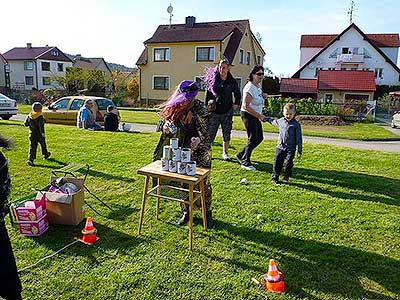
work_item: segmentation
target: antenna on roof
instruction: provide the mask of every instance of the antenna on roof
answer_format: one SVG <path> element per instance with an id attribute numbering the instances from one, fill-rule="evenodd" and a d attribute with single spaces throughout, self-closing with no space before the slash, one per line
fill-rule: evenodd
<path id="1" fill-rule="evenodd" d="M 170 15 L 169 22 L 169 28 L 171 28 L 171 26 L 173 14 L 172 15 L 173 8 L 171 4 L 171 2 L 169 6 L 168 5 L 167 11 Z"/>
<path id="2" fill-rule="evenodd" d="M 350 26 L 352 23 L 353 25 L 353 19 L 354 13 L 356 9 L 356 3 L 352 0 L 350 4 L 350 7 L 347 13 L 349 17 Z"/>

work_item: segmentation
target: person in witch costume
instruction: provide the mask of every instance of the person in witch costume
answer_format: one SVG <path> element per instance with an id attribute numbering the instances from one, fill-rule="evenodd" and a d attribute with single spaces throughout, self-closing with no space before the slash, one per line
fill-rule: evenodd
<path id="1" fill-rule="evenodd" d="M 159 106 L 161 119 L 159 123 L 159 128 L 162 133 L 153 155 L 154 161 L 161 158 L 164 145 L 168 145 L 171 138 L 179 138 L 179 147 L 192 149 L 192 160 L 196 162 L 196 165 L 200 167 L 211 168 L 211 143 L 209 133 L 209 114 L 206 108 L 200 100 L 196 99 L 200 87 L 198 83 L 193 81 L 186 80 L 181 82 L 172 95 L 167 101 Z M 211 207 L 212 189 L 209 177 L 205 185 L 206 216 L 208 228 L 213 228 L 213 221 Z M 189 207 L 185 205 L 183 215 L 177 225 L 186 225 L 189 220 Z M 199 201 L 195 201 L 195 206 L 200 207 Z M 177 128 L 176 132 L 170 128 Z"/>

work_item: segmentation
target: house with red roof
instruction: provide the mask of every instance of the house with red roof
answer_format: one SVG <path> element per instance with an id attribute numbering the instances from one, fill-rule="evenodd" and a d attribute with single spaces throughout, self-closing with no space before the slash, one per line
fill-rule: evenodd
<path id="1" fill-rule="evenodd" d="M 300 43 L 300 69 L 291 77 L 295 78 L 308 79 L 317 78 L 319 70 L 342 70 L 357 71 L 361 70 L 374 72 L 374 77 L 376 85 L 394 85 L 400 81 L 400 70 L 397 64 L 400 42 L 398 33 L 382 34 L 366 34 L 357 26 L 354 23 L 349 26 L 340 34 L 302 35 Z"/>
<path id="2" fill-rule="evenodd" d="M 222 57 L 228 59 L 232 65 L 231 72 L 238 82 L 241 88 L 245 85 L 247 77 L 254 65 L 263 64 L 265 52 L 251 30 L 249 20 L 241 20 L 214 22 L 205 22 L 197 23 L 195 17 L 191 16 L 185 18 L 185 24 L 159 25 L 152 37 L 144 42 L 144 49 L 136 63 L 140 70 L 140 99 L 164 101 L 169 97 L 173 89 L 183 80 L 194 80 L 201 82 L 200 76 L 204 74 L 204 67 L 213 66 L 217 64 Z M 200 92 L 199 98 L 204 97 L 204 92 Z"/>
<path id="3" fill-rule="evenodd" d="M 346 100 L 373 100 L 374 94 L 376 90 L 375 75 L 373 71 L 353 70 L 320 70 L 316 79 L 285 78 L 281 79 L 280 91 L 283 97 L 302 98 L 310 98 L 317 99 L 321 102 L 325 103 L 330 102 L 334 104 L 342 104 L 346 102 Z"/>
<path id="4" fill-rule="evenodd" d="M 4 53 L 3 55 L 8 62 L 8 66 L 10 79 L 10 89 L 27 90 L 31 90 L 34 88 L 40 90 L 48 88 L 61 89 L 62 87 L 56 79 L 58 77 L 64 77 L 66 72 L 66 67 L 72 67 L 73 61 L 59 49 L 53 46 L 37 47 L 33 47 L 31 43 L 27 43 L 27 47 L 16 47 Z"/>

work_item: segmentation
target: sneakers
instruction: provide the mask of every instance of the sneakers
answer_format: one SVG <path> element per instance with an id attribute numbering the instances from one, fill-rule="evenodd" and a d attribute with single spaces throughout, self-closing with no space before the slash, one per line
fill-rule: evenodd
<path id="1" fill-rule="evenodd" d="M 277 179 L 273 178 L 271 181 L 272 184 L 275 185 L 279 185 L 279 181 Z"/>
<path id="2" fill-rule="evenodd" d="M 284 184 L 288 184 L 289 180 L 289 177 L 287 176 L 285 176 L 282 181 Z"/>
<path id="3" fill-rule="evenodd" d="M 50 158 L 51 154 L 51 152 L 48 152 L 45 156 L 44 154 L 44 159 L 46 159 Z"/>
<path id="4" fill-rule="evenodd" d="M 29 166 L 34 166 L 34 165 L 33 161 L 29 160 L 25 163 Z"/>
<path id="5" fill-rule="evenodd" d="M 222 159 L 226 161 L 230 160 L 230 158 L 228 154 L 224 152 L 222 154 Z"/>
<path id="6" fill-rule="evenodd" d="M 249 171 L 254 171 L 257 169 L 253 166 L 251 165 L 245 166 L 247 165 L 241 165 L 241 168 Z"/>

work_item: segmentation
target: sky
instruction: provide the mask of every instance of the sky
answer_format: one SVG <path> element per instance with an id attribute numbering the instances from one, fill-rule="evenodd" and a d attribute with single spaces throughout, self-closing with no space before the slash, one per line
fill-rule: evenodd
<path id="1" fill-rule="evenodd" d="M 266 52 L 265 65 L 277 76 L 291 76 L 298 70 L 300 59 L 299 43 L 302 34 L 339 34 L 350 24 L 347 12 L 350 6 L 350 0 L 320 1 L 308 0 L 299 1 L 291 0 L 274 1 L 232 0 L 173 1 L 155 0 L 140 1 L 128 0 L 0 0 L 0 12 L 3 25 L 0 30 L 0 52 L 3 53 L 15 47 L 24 47 L 29 42 L 36 46 L 57 46 L 64 52 L 71 54 L 80 54 L 87 57 L 104 57 L 106 61 L 133 67 L 144 47 L 142 42 L 150 38 L 159 24 L 169 24 L 169 15 L 166 10 L 170 3 L 174 6 L 172 23 L 184 23 L 186 16 L 192 15 L 196 17 L 196 22 L 248 19 L 253 33 L 260 33 L 262 40 L 261 44 Z M 357 0 L 353 20 L 364 33 L 400 33 L 400 0 Z"/>

